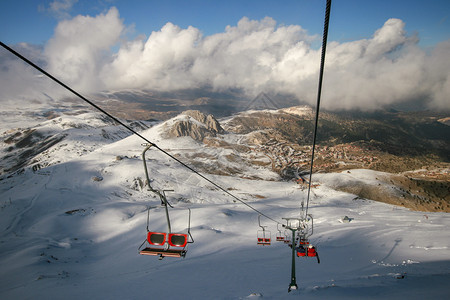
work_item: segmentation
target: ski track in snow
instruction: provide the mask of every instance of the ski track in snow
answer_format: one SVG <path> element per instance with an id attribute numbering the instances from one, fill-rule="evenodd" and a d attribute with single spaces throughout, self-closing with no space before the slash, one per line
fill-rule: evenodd
<path id="1" fill-rule="evenodd" d="M 148 163 L 153 187 L 175 190 L 166 194 L 174 207 L 170 212 L 173 231 L 185 231 L 187 227 L 187 206 L 192 210 L 191 230 L 195 243 L 190 245 L 185 259 L 139 256 L 137 247 L 145 240 L 147 209 L 150 205 L 150 230 L 164 231 L 166 227 L 164 211 L 155 195 L 139 186 L 137 178 L 144 179 L 141 142 L 135 135 L 111 143 L 99 142 L 94 149 L 83 153 L 83 147 L 91 149 L 93 136 L 88 135 L 66 142 L 68 149 L 80 149 L 80 155 L 65 155 L 63 149 L 53 152 L 52 162 L 61 161 L 35 172 L 28 168 L 22 173 L 0 181 L 0 252 L 0 299 L 47 299 L 52 298 L 77 299 L 133 299 L 147 297 L 154 299 L 320 299 L 443 299 L 450 295 L 450 244 L 449 233 L 450 217 L 444 213 L 428 213 L 425 219 L 423 213 L 363 199 L 354 200 L 354 195 L 336 191 L 324 184 L 313 190 L 309 212 L 314 216 L 314 234 L 310 241 L 316 245 L 321 259 L 321 265 L 314 259 L 296 258 L 298 290 L 287 294 L 290 277 L 291 248 L 275 241 L 276 224 L 264 218 L 260 220 L 271 232 L 273 243 L 269 246 L 257 246 L 258 215 L 155 150 L 148 151 Z M 275 219 L 298 216 L 300 203 L 307 195 L 295 183 L 244 179 L 224 176 L 206 175 L 241 199 Z M 158 125 L 141 133 L 163 148 L 175 152 L 204 148 L 188 138 L 165 140 L 158 136 L 162 128 Z M 366 170 L 352 170 L 352 175 L 365 180 L 375 180 L 376 174 Z M 327 174 L 319 179 L 334 184 L 341 177 Z M 341 222 L 344 215 L 352 220 L 347 223 Z"/>

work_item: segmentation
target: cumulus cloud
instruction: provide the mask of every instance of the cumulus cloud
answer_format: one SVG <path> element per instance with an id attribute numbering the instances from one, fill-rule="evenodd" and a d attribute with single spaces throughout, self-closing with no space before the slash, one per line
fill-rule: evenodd
<path id="1" fill-rule="evenodd" d="M 224 32 L 204 37 L 200 30 L 194 27 L 182 28 L 169 22 L 159 30 L 151 33 L 148 37 L 124 41 L 123 36 L 126 29 L 116 8 L 112 8 L 106 13 L 95 17 L 79 16 L 59 23 L 52 38 L 47 44 L 43 55 L 51 72 L 83 91 L 134 89 L 171 90 L 191 88 L 212 88 L 216 90 L 239 89 L 244 91 L 251 97 L 262 91 L 292 94 L 302 101 L 315 104 L 321 50 L 312 47 L 310 42 L 319 39 L 297 25 L 278 25 L 270 16 L 260 20 L 241 19 L 236 26 L 228 26 Z M 400 19 L 390 19 L 369 38 L 345 43 L 330 42 L 327 49 L 324 84 L 323 107 L 329 109 L 351 109 L 374 110 L 393 104 L 422 99 L 431 108 L 449 110 L 450 79 L 449 66 L 450 42 L 441 43 L 429 54 L 417 45 L 417 36 L 408 36 L 404 29 L 405 24 Z M 110 49 L 120 41 L 120 47 L 114 53 Z"/>
<path id="2" fill-rule="evenodd" d="M 316 97 L 320 50 L 311 48 L 311 43 L 316 37 L 310 35 L 299 26 L 278 26 L 274 20 L 268 17 L 260 21 L 251 20 L 243 17 L 236 26 L 228 26 L 224 33 L 203 37 L 200 31 L 191 27 L 184 29 L 170 23 L 166 24 L 160 31 L 152 33 L 148 39 L 130 42 L 123 46 L 110 64 L 104 66 L 100 77 L 104 79 L 105 85 L 114 88 L 144 88 L 166 90 L 209 86 L 221 90 L 232 88 L 242 89 L 251 95 L 263 91 L 294 94 L 301 100 L 313 104 Z M 447 50 L 448 44 L 438 45 L 433 53 L 429 55 L 417 45 L 418 40 L 416 36 L 408 37 L 404 29 L 404 23 L 398 19 L 389 19 L 371 38 L 345 43 L 330 42 L 327 52 L 323 107 L 331 109 L 355 109 L 372 110 L 381 108 L 387 105 L 422 99 L 432 108 L 449 108 L 448 94 L 449 84 Z"/>
<path id="3" fill-rule="evenodd" d="M 124 27 L 123 23 L 116 8 L 112 8 L 105 14 L 101 14 L 95 17 L 85 16 L 78 16 L 70 20 L 65 20 L 60 22 L 55 29 L 54 35 L 48 42 L 45 48 L 45 55 L 48 60 L 48 69 L 51 73 L 64 81 L 71 82 L 75 82 L 77 87 L 85 91 L 91 91 L 103 89 L 102 79 L 98 76 L 101 68 L 108 63 L 108 56 L 111 56 L 111 47 L 118 42 Z"/>
<path id="4" fill-rule="evenodd" d="M 117 44 L 122 32 L 126 30 L 116 8 L 111 8 L 108 12 L 95 17 L 83 16 L 77 16 L 72 19 L 59 22 L 54 31 L 54 36 L 42 47 L 21 43 L 13 46 L 17 51 L 42 67 L 51 74 L 81 93 L 97 92 L 106 89 L 103 80 L 99 77 L 100 69 L 111 60 L 113 54 L 111 47 Z M 0 78 L 2 85 L 0 92 L 0 100 L 3 104 L 8 103 L 12 105 L 15 103 L 20 104 L 20 100 L 32 100 L 37 103 L 47 103 L 61 97 L 67 96 L 72 94 L 5 50 L 0 51 Z"/>

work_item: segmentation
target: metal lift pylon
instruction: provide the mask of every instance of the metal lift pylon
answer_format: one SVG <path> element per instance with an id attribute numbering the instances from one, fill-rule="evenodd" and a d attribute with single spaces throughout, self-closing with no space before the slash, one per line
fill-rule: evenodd
<path id="1" fill-rule="evenodd" d="M 297 218 L 284 218 L 282 219 L 286 220 L 286 225 L 284 225 L 285 229 L 290 230 L 292 233 L 291 245 L 292 251 L 292 255 L 291 276 L 291 281 L 289 285 L 288 292 L 290 292 L 293 290 L 297 290 L 298 286 L 296 282 L 295 258 L 295 251 L 296 253 L 295 244 L 295 240 L 296 232 L 297 232 L 299 228 L 299 223 L 297 227 L 292 226 L 292 221 L 295 220 L 300 220 Z"/>
<path id="2" fill-rule="evenodd" d="M 297 246 L 296 233 L 300 234 L 303 237 L 309 237 L 313 232 L 312 220 L 312 216 L 308 214 L 305 218 L 282 218 L 286 221 L 286 225 L 283 225 L 286 229 L 292 231 L 292 238 L 291 242 L 292 254 L 291 277 L 291 281 L 289 285 L 288 292 L 290 292 L 293 290 L 297 290 L 298 286 L 296 282 L 296 273 L 295 262 L 296 250 Z M 308 226 L 308 222 L 312 221 L 311 222 L 311 226 Z"/>

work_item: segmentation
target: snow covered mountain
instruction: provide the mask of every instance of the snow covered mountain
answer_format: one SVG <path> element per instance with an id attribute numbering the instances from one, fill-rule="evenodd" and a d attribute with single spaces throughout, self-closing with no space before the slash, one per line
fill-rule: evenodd
<path id="1" fill-rule="evenodd" d="M 151 230 L 165 231 L 167 226 L 164 211 L 159 200 L 146 186 L 142 156 L 142 140 L 110 122 L 97 113 L 85 112 L 73 115 L 64 115 L 28 126 L 22 123 L 21 129 L 11 128 L 2 133 L 0 192 L 0 298 L 5 299 L 92 298 L 133 299 L 142 297 L 176 299 L 242 299 L 251 298 L 282 299 L 296 297 L 307 299 L 398 299 L 446 298 L 449 294 L 450 264 L 449 215 L 442 212 L 425 213 L 361 198 L 353 194 L 335 190 L 337 183 L 344 181 L 364 181 L 389 186 L 380 180 L 382 172 L 355 169 L 345 172 L 313 175 L 313 180 L 320 185 L 313 189 L 310 210 L 314 218 L 314 235 L 310 238 L 320 254 L 321 262 L 306 258 L 297 258 L 297 280 L 300 290 L 289 293 L 291 250 L 283 243 L 273 241 L 271 246 L 257 246 L 258 214 L 235 200 L 158 150 L 150 148 L 146 155 L 152 187 L 167 190 L 168 199 L 174 208 L 169 210 L 174 232 L 185 232 L 188 224 L 187 207 L 192 211 L 191 230 L 195 242 L 189 246 L 186 258 L 158 258 L 138 255 L 138 247 L 146 237 L 147 208 Z M 282 181 L 280 175 L 271 168 L 272 160 L 246 141 L 256 136 L 220 130 L 219 125 L 229 129 L 231 119 L 224 119 L 218 124 L 189 112 L 162 123 L 148 122 L 128 123 L 144 136 L 175 157 L 193 167 L 246 203 L 281 222 L 283 217 L 297 217 L 306 193 L 302 186 L 292 181 Z M 273 240 L 277 232 L 276 223 L 262 217 L 262 222 L 271 231 Z"/>

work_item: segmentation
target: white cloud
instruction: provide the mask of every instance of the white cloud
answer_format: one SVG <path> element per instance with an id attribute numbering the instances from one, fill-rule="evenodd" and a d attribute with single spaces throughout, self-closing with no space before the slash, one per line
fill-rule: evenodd
<path id="1" fill-rule="evenodd" d="M 79 16 L 59 23 L 52 38 L 45 47 L 45 55 L 49 70 L 54 74 L 83 92 L 90 91 L 130 89 L 146 89 L 169 90 L 188 88 L 211 87 L 217 90 L 241 88 L 251 96 L 263 91 L 295 94 L 300 100 L 315 104 L 321 50 L 312 48 L 311 43 L 319 37 L 309 35 L 300 25 L 279 26 L 269 16 L 259 21 L 242 18 L 236 26 L 228 26 L 223 33 L 204 37 L 197 28 L 189 27 L 184 29 L 170 23 L 146 37 L 123 42 L 116 53 L 111 52 L 111 47 L 117 44 L 126 29 L 116 8 L 112 8 L 106 13 L 95 17 Z M 450 42 L 437 45 L 429 55 L 417 45 L 417 36 L 407 36 L 402 20 L 390 19 L 370 38 L 344 43 L 330 42 L 327 49 L 322 107 L 329 109 L 355 109 L 371 110 L 422 98 L 432 108 L 450 110 L 449 98 L 450 90 L 449 61 Z"/>
<path id="2" fill-rule="evenodd" d="M 104 88 L 102 80 L 99 76 L 100 69 L 105 65 L 112 54 L 111 49 L 118 41 L 124 28 L 123 22 L 120 20 L 117 8 L 112 8 L 105 14 L 101 14 L 95 17 L 83 16 L 78 16 L 70 20 L 65 20 L 60 22 L 55 29 L 54 36 L 50 39 L 45 48 L 45 53 L 48 63 L 48 70 L 64 82 L 71 82 L 75 84 L 75 87 L 84 91 L 91 91 L 100 90 Z"/>
<path id="3" fill-rule="evenodd" d="M 426 75 L 427 83 L 430 87 L 431 93 L 433 100 L 430 104 L 430 107 L 434 109 L 449 109 L 450 103 L 450 40 L 437 45 L 432 53 L 428 58 L 426 66 Z"/>
<path id="4" fill-rule="evenodd" d="M 448 75 L 448 52 L 442 51 L 436 51 L 429 55 L 416 45 L 418 41 L 416 37 L 407 37 L 403 29 L 405 24 L 399 19 L 389 19 L 384 26 L 376 32 L 372 39 L 340 44 L 330 43 L 326 69 L 326 97 L 329 102 L 324 104 L 331 108 L 354 109 L 352 108 L 375 110 L 390 104 L 402 103 L 407 101 L 421 99 L 433 108 L 450 109 L 449 97 L 441 94 L 449 88 Z M 443 48 L 443 45 L 437 45 L 436 50 Z M 438 60 L 442 66 L 434 66 Z"/>
<path id="5" fill-rule="evenodd" d="M 54 1 L 53 1 L 49 4 L 48 11 L 57 18 L 60 19 L 65 19 L 70 17 L 69 11 L 71 10 L 74 4 L 78 2 L 78 0 L 56 0 Z"/>
<path id="6" fill-rule="evenodd" d="M 139 40 L 129 42 L 122 46 L 117 54 L 111 63 L 104 65 L 100 74 L 107 87 L 112 89 L 135 88 L 150 88 L 166 90 L 189 87 L 193 83 L 189 77 L 190 67 L 196 56 L 197 48 L 197 44 L 201 36 L 199 30 L 192 27 L 183 30 L 168 22 L 160 31 L 151 34 L 147 41 Z"/>
<path id="7" fill-rule="evenodd" d="M 146 41 L 141 40 L 130 42 L 122 47 L 112 63 L 104 67 L 102 75 L 109 87 L 133 88 L 169 89 L 211 86 L 217 89 L 240 88 L 252 92 L 267 87 L 271 82 L 281 64 L 289 63 L 289 57 L 293 49 L 303 49 L 306 53 L 310 50 L 308 44 L 314 37 L 308 36 L 300 26 L 285 26 L 277 27 L 275 21 L 269 17 L 259 21 L 253 21 L 243 17 L 235 27 L 228 26 L 224 33 L 203 37 L 198 29 L 191 27 L 183 29 L 170 23 L 166 24 L 160 31 L 152 33 Z"/>
<path id="8" fill-rule="evenodd" d="M 320 57 L 320 51 L 312 48 L 310 43 L 317 37 L 310 36 L 299 26 L 277 26 L 273 19 L 268 18 L 258 21 L 243 18 L 235 27 L 228 26 L 224 33 L 203 37 L 197 29 L 191 27 L 183 29 L 170 23 L 166 24 L 159 32 L 153 32 L 148 39 L 130 42 L 122 47 L 112 63 L 104 66 L 101 73 L 106 85 L 111 88 L 144 88 L 165 90 L 209 86 L 217 89 L 240 88 L 253 95 L 261 91 L 287 92 L 295 94 L 298 98 L 311 104 L 315 103 Z M 430 56 L 418 47 L 416 37 L 408 37 L 404 29 L 404 23 L 398 19 L 389 19 L 371 38 L 347 43 L 330 42 L 327 53 L 324 86 L 324 107 L 330 109 L 377 109 L 389 104 L 400 103 L 421 98 L 434 108 L 449 109 L 447 94 L 449 88 L 448 69 L 440 66 L 432 67 L 435 62 L 446 58 L 445 46 L 440 44 Z"/>

